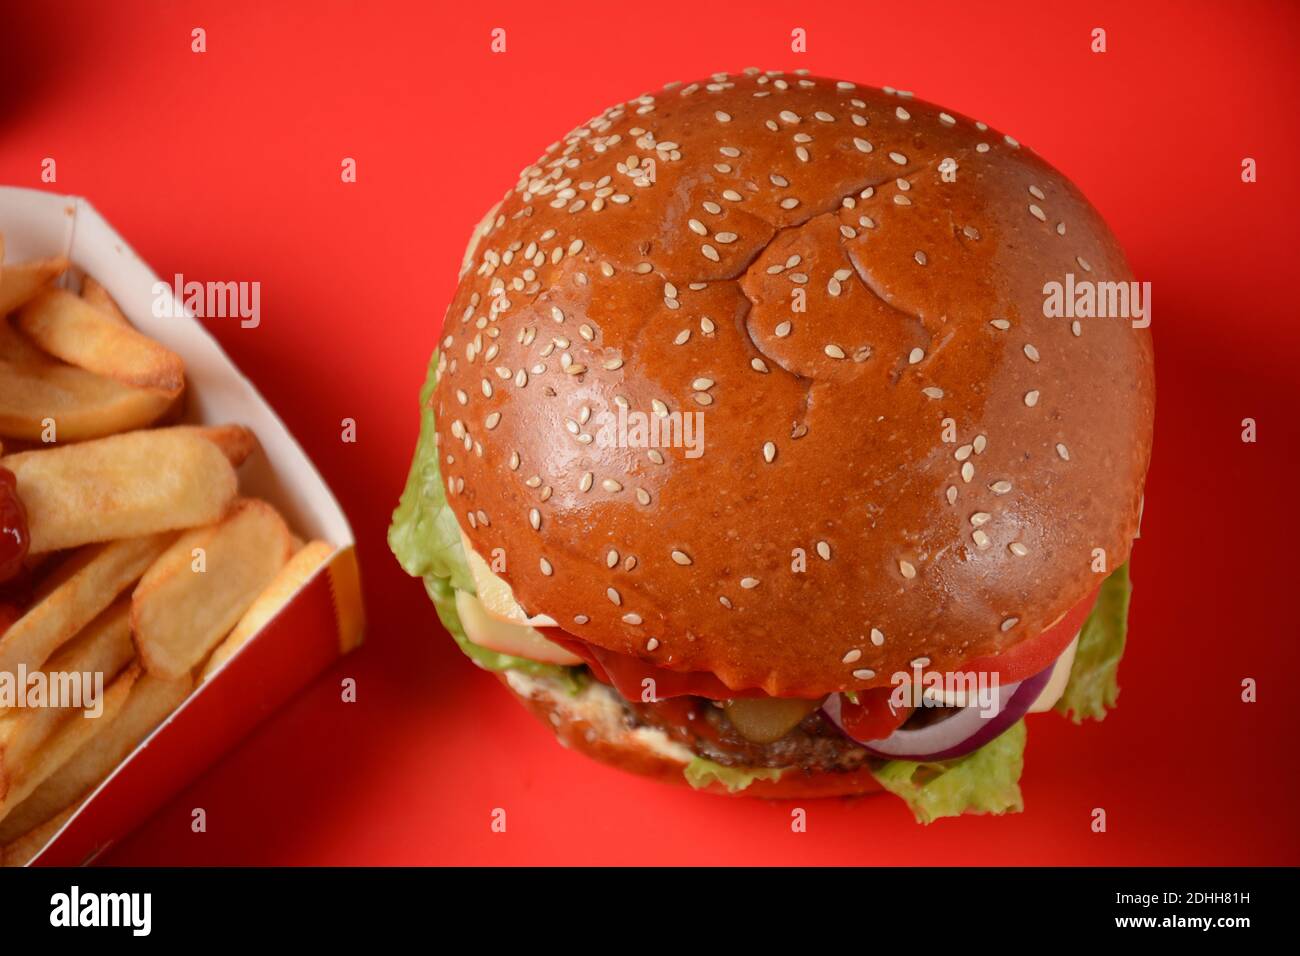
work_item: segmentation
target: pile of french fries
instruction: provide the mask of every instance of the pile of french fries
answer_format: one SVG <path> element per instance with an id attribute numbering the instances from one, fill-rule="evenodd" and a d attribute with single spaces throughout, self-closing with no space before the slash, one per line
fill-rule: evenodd
<path id="1" fill-rule="evenodd" d="M 134 329 L 101 285 L 86 275 L 77 294 L 60 282 L 70 268 L 65 258 L 4 264 L 4 236 L 0 233 L 0 467 L 13 472 L 29 523 L 29 597 L 15 622 L 0 631 L 0 672 L 103 673 L 101 716 L 89 717 L 73 707 L 0 707 L 0 863 L 25 864 L 127 755 L 266 623 L 333 552 L 328 543 L 300 541 L 271 504 L 239 495 L 237 468 L 258 449 L 254 435 L 241 425 L 179 426 L 186 372 L 180 356 Z"/>

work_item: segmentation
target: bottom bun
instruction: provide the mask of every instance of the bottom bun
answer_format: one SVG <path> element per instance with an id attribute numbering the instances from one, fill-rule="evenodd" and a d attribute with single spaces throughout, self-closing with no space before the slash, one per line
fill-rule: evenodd
<path id="1" fill-rule="evenodd" d="M 668 783 L 685 784 L 684 770 L 696 753 L 657 728 L 634 725 L 630 712 L 614 689 L 592 679 L 575 694 L 563 681 L 509 670 L 496 674 L 518 699 L 552 729 L 561 744 L 609 765 Z M 788 767 L 778 780 L 757 780 L 734 795 L 779 799 L 863 795 L 881 790 L 868 768 L 839 772 L 812 772 Z M 701 789 L 718 794 L 731 794 L 724 786 L 715 782 Z"/>

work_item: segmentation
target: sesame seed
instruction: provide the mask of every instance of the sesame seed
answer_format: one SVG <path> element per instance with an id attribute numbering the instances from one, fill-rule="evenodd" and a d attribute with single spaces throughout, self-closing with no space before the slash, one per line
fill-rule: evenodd
<path id="1" fill-rule="evenodd" d="M 546 558 L 542 557 L 539 561 L 539 565 L 541 573 L 546 576 L 551 576 L 553 573 L 553 566 Z"/>
<path id="2" fill-rule="evenodd" d="M 991 515 L 989 513 L 981 512 L 976 512 L 970 516 L 970 522 L 974 527 L 979 527 L 985 524 L 991 519 Z"/>
<path id="3" fill-rule="evenodd" d="M 751 367 L 756 371 L 766 374 L 769 370 L 767 364 L 760 358 L 756 357 L 751 360 Z"/>
<path id="4" fill-rule="evenodd" d="M 928 263 L 928 258 L 925 252 L 919 250 L 914 253 L 914 259 L 919 265 L 924 266 Z"/>
<path id="5" fill-rule="evenodd" d="M 852 649 L 845 654 L 842 658 L 842 663 L 847 664 L 851 664 L 856 662 L 861 659 L 862 653 L 860 649 Z"/>
<path id="6" fill-rule="evenodd" d="M 990 541 L 986 533 L 982 530 L 976 529 L 972 534 L 972 538 L 977 547 L 981 549 L 985 549 L 989 546 Z"/>
<path id="7" fill-rule="evenodd" d="M 916 569 L 911 563 L 905 560 L 900 560 L 898 564 L 900 572 L 904 578 L 911 579 L 916 577 Z"/>
<path id="8" fill-rule="evenodd" d="M 706 243 L 701 245 L 701 252 L 704 257 L 712 261 L 716 262 L 720 261 L 720 255 L 713 245 Z"/>
<path id="9" fill-rule="evenodd" d="M 622 490 L 622 484 L 616 480 L 611 478 L 605 478 L 601 483 L 604 490 L 611 493 L 616 493 Z"/>
<path id="10" fill-rule="evenodd" d="M 870 634 L 870 639 L 873 646 L 882 646 L 885 642 L 885 637 L 881 630 L 872 627 Z"/>
<path id="11" fill-rule="evenodd" d="M 767 463 L 773 462 L 777 454 L 777 448 L 774 442 L 768 441 L 762 446 L 762 452 L 764 459 Z"/>
<path id="12" fill-rule="evenodd" d="M 758 579 L 753 577 L 743 577 L 740 583 L 742 588 L 747 589 L 755 589 L 760 583 Z"/>
<path id="13" fill-rule="evenodd" d="M 907 157 L 905 155 L 895 151 L 891 151 L 888 155 L 893 162 L 899 165 L 906 165 L 908 161 Z"/>
<path id="14" fill-rule="evenodd" d="M 697 403 L 704 406 L 710 406 L 713 402 L 713 397 L 706 392 L 695 392 L 692 396 Z"/>
<path id="15" fill-rule="evenodd" d="M 862 138 L 855 137 L 853 141 L 855 148 L 864 153 L 868 153 L 872 152 L 873 147 L 871 143 Z"/>
<path id="16" fill-rule="evenodd" d="M 932 399 L 937 400 L 943 398 L 944 394 L 943 390 L 937 387 L 930 386 L 922 389 L 923 394 Z"/>
<path id="17" fill-rule="evenodd" d="M 895 112 L 898 119 L 904 121 L 910 120 L 911 117 L 909 112 L 900 106 L 896 108 Z"/>
<path id="18" fill-rule="evenodd" d="M 676 549 L 671 551 L 671 556 L 673 561 L 680 565 L 685 566 L 691 565 L 693 563 L 691 557 L 683 551 L 677 550 Z"/>
<path id="19" fill-rule="evenodd" d="M 945 112 L 941 112 L 938 117 L 941 123 L 945 125 L 955 125 L 956 121 L 954 117 Z"/>
<path id="20" fill-rule="evenodd" d="M 700 235 L 707 235 L 708 233 L 707 227 L 697 219 L 692 218 L 688 220 L 688 227 L 694 232 Z"/>
<path id="21" fill-rule="evenodd" d="M 983 453 L 987 446 L 987 437 L 982 434 L 977 435 L 972 444 L 974 452 L 978 455 Z"/>
<path id="22" fill-rule="evenodd" d="M 954 486 L 949 486 L 946 490 L 945 495 L 950 505 L 955 503 L 958 497 L 958 489 Z"/>
<path id="23" fill-rule="evenodd" d="M 618 565 L 620 556 L 617 550 L 611 549 L 606 556 L 606 564 L 608 568 L 613 569 Z"/>
<path id="24" fill-rule="evenodd" d="M 1038 390 L 1032 390 L 1024 395 L 1024 402 L 1026 406 L 1033 407 L 1037 404 L 1040 394 Z"/>
<path id="25" fill-rule="evenodd" d="M 1001 630 L 1004 632 L 1008 631 L 1020 622 L 1018 617 L 1008 617 L 1001 624 Z"/>
<path id="26" fill-rule="evenodd" d="M 852 672 L 853 677 L 860 680 L 872 680 L 875 676 L 875 671 L 870 669 L 859 669 Z"/>
<path id="27" fill-rule="evenodd" d="M 617 606 L 621 606 L 622 600 L 621 595 L 614 587 L 609 587 L 606 592 L 606 596 L 611 603 Z"/>
<path id="28" fill-rule="evenodd" d="M 973 479 L 974 473 L 974 466 L 970 461 L 966 461 L 962 466 L 960 470 L 960 474 L 963 482 L 968 483 Z"/>
<path id="29" fill-rule="evenodd" d="M 1019 557 L 1022 557 L 1028 554 L 1028 550 L 1026 546 L 1019 542 L 1013 542 L 1008 546 L 1011 553 Z"/>
<path id="30" fill-rule="evenodd" d="M 635 626 L 642 624 L 642 619 L 640 615 L 635 613 L 630 612 L 622 616 L 623 623 Z"/>
<path id="31" fill-rule="evenodd" d="M 996 495 L 1002 495 L 1012 491 L 1012 485 L 1010 481 L 1004 480 L 999 480 L 988 486 Z"/>
<path id="32" fill-rule="evenodd" d="M 1030 214 L 1040 221 L 1046 221 L 1046 215 L 1040 207 L 1031 203 L 1028 207 Z"/>
<path id="33" fill-rule="evenodd" d="M 691 387 L 696 390 L 706 390 L 710 388 L 715 384 L 712 379 L 700 377 L 694 380 Z"/>
<path id="34" fill-rule="evenodd" d="M 997 329 L 1005 331 L 1011 327 L 1009 320 L 998 318 L 996 319 L 990 320 L 990 325 Z"/>
<path id="35" fill-rule="evenodd" d="M 726 123 L 731 121 L 731 115 L 723 111 L 716 111 L 715 114 L 716 119 L 720 122 Z"/>
<path id="36" fill-rule="evenodd" d="M 1045 195 L 1039 187 L 1035 185 L 1030 185 L 1028 188 L 1029 193 L 1036 198 L 1040 200 L 1045 200 Z"/>
<path id="37" fill-rule="evenodd" d="M 586 492 L 590 490 L 593 484 L 594 477 L 592 472 L 585 472 L 580 480 L 579 487 L 582 492 Z"/>
<path id="38" fill-rule="evenodd" d="M 1033 362 L 1039 362 L 1040 356 L 1038 350 L 1031 344 L 1026 343 L 1024 347 L 1024 353 L 1029 360 Z"/>
<path id="39" fill-rule="evenodd" d="M 539 530 L 541 523 L 541 515 L 537 508 L 531 508 L 528 514 L 530 524 L 534 530 Z"/>
<path id="40" fill-rule="evenodd" d="M 1065 461 L 1070 461 L 1070 456 L 1067 447 L 1062 443 L 1057 443 L 1055 446 L 1055 450 L 1060 458 Z"/>
<path id="41" fill-rule="evenodd" d="M 909 352 L 908 359 L 909 364 L 914 365 L 919 363 L 925 358 L 925 351 L 919 347 L 915 347 Z"/>
<path id="42" fill-rule="evenodd" d="M 829 357 L 833 359 L 841 359 L 845 358 L 845 352 L 840 346 L 833 344 L 829 344 L 824 347 L 824 353 Z"/>
<path id="43" fill-rule="evenodd" d="M 657 638 L 652 637 L 647 641 L 645 646 L 647 651 L 652 652 L 658 648 L 660 643 Z M 640 623 L 639 620 L 635 623 Z"/>
<path id="44" fill-rule="evenodd" d="M 824 540 L 817 543 L 816 548 L 818 555 L 824 560 L 830 561 L 832 554 L 831 549 L 828 543 Z"/>

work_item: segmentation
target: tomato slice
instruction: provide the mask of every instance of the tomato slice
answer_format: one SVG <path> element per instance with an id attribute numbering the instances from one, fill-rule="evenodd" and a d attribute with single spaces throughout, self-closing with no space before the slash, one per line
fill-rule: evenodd
<path id="1" fill-rule="evenodd" d="M 1023 641 L 1001 654 L 975 659 L 964 664 L 959 670 L 997 674 L 999 684 L 1014 683 L 1039 673 L 1054 663 L 1074 639 L 1093 608 L 1099 591 L 1099 587 L 1063 616 L 1058 622 L 1037 636 Z"/>
<path id="2" fill-rule="evenodd" d="M 540 628 L 547 638 L 582 658 L 599 680 L 614 687 L 626 699 L 640 701 L 648 689 L 657 701 L 686 695 L 721 700 L 770 696 L 758 689 L 733 690 L 711 672 L 675 671 L 660 667 L 635 657 L 592 645 L 557 627 Z M 1012 683 L 1037 674 L 1053 663 L 1076 636 L 1091 610 L 1098 592 L 1094 591 L 1088 598 L 1080 602 L 1056 624 L 1041 634 L 1018 644 L 1002 654 L 979 658 L 968 662 L 959 669 L 997 674 L 999 683 Z M 891 712 L 888 699 L 895 688 L 888 686 L 859 691 L 857 705 L 844 698 L 842 711 L 846 727 L 851 726 L 857 739 L 870 740 L 887 736 L 906 719 L 911 709 L 899 708 Z"/>
<path id="3" fill-rule="evenodd" d="M 856 693 L 856 703 L 843 694 L 840 695 L 840 722 L 844 731 L 851 737 L 859 741 L 879 740 L 889 736 L 906 721 L 913 711 L 912 707 L 891 708 L 890 698 L 896 688 L 890 687 L 878 687 Z"/>

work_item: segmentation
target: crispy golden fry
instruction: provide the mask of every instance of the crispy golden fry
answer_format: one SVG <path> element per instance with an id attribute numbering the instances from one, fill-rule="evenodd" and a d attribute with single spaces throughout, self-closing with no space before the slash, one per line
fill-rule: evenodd
<path id="1" fill-rule="evenodd" d="M 241 425 L 228 424 L 212 426 L 172 426 L 170 430 L 187 432 L 198 435 L 211 442 L 219 448 L 234 467 L 239 467 L 259 446 L 255 435 L 251 430 Z"/>
<path id="2" fill-rule="evenodd" d="M 143 673 L 135 682 L 125 703 L 114 719 L 37 788 L 0 823 L 0 845 L 7 845 L 46 822 L 61 817 L 62 808 L 75 806 L 106 778 L 192 691 L 194 683 L 190 674 L 173 681 L 165 681 Z"/>
<path id="3" fill-rule="evenodd" d="M 94 277 L 88 275 L 84 277 L 81 297 L 88 303 L 99 310 L 119 324 L 130 328 L 130 322 L 107 291 Z"/>
<path id="4" fill-rule="evenodd" d="M 89 548 L 53 576 L 47 590 L 37 596 L 36 603 L 0 637 L 0 672 L 17 673 L 20 663 L 30 670 L 42 667 L 52 655 L 105 610 L 113 601 L 136 581 L 173 539 L 173 534 L 164 533 L 137 539 L 127 539 Z"/>
<path id="5" fill-rule="evenodd" d="M 135 656 L 129 625 L 129 599 L 123 597 L 102 613 L 75 638 L 53 655 L 42 669 L 50 675 L 102 674 L 106 686 Z M 7 789 L 7 783 L 37 745 L 47 738 L 62 721 L 79 712 L 71 708 L 51 706 L 47 701 L 46 706 L 14 708 L 0 714 L 0 795 Z"/>
<path id="6" fill-rule="evenodd" d="M 9 867 L 22 867 L 28 865 L 61 829 L 78 809 L 79 804 L 70 806 L 45 822 L 20 835 L 10 842 L 0 847 L 0 866 Z"/>
<path id="7" fill-rule="evenodd" d="M 0 360 L 14 365 L 39 364 L 51 364 L 52 360 L 44 353 L 26 336 L 14 327 L 10 319 L 0 317 Z"/>
<path id="8" fill-rule="evenodd" d="M 131 388 L 75 367 L 53 362 L 45 362 L 38 365 L 16 365 L 0 359 L 0 435 L 31 442 L 44 441 L 49 422 L 54 422 L 56 439 L 62 443 L 97 439 L 120 432 L 148 427 L 167 413 L 175 401 L 161 393 Z"/>
<path id="9" fill-rule="evenodd" d="M 281 516 L 269 505 L 257 499 L 240 499 L 221 523 L 184 533 L 146 572 L 132 595 L 132 628 L 138 656 L 149 674 L 174 680 L 191 671 L 231 629 L 290 557 L 291 534 Z M 203 570 L 197 570 L 197 549 L 202 549 Z"/>
<path id="10" fill-rule="evenodd" d="M 144 335 L 116 321 L 68 290 L 51 288 L 41 291 L 17 313 L 17 326 L 46 352 L 71 364 L 130 386 L 158 391 L 173 399 L 184 386 L 184 364 L 180 356 Z"/>
<path id="11" fill-rule="evenodd" d="M 284 607 L 297 591 L 329 558 L 335 549 L 325 541 L 315 540 L 295 552 L 268 586 L 256 599 L 231 632 L 212 654 L 203 669 L 202 680 L 206 680 Z"/>
<path id="12" fill-rule="evenodd" d="M 198 434 L 175 429 L 158 429 L 121 434 L 78 444 L 16 454 L 0 459 L 0 465 L 16 474 L 18 493 L 27 508 L 32 554 L 90 543 L 207 525 L 221 518 L 236 495 L 236 472 L 219 448 Z"/>
<path id="13" fill-rule="evenodd" d="M 104 695 L 102 714 L 96 718 L 78 718 L 65 721 L 30 757 L 26 763 L 9 783 L 8 791 L 0 798 L 0 820 L 21 803 L 42 783 L 69 760 L 78 750 L 112 722 L 123 706 L 134 683 L 141 673 L 140 665 L 134 664 L 115 679 Z"/>
<path id="14" fill-rule="evenodd" d="M 63 257 L 55 257 L 30 262 L 6 264 L 0 274 L 0 316 L 4 316 L 23 305 L 32 298 L 50 281 L 68 269 L 69 261 Z"/>

